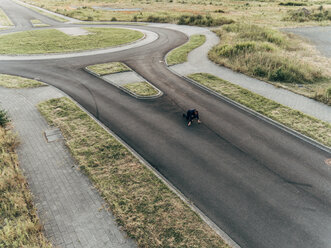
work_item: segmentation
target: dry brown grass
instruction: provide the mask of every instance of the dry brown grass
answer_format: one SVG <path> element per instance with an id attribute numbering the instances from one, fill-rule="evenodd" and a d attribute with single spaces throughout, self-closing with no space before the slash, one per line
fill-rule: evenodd
<path id="1" fill-rule="evenodd" d="M 256 24 L 269 25 L 276 27 L 281 27 L 311 25 L 327 24 L 331 22 L 323 22 L 318 24 L 312 21 L 304 23 L 297 23 L 289 21 L 282 21 L 286 17 L 289 10 L 295 10 L 301 7 L 293 6 L 280 6 L 279 3 L 283 1 L 246 1 L 223 0 L 201 1 L 193 0 L 177 1 L 179 0 L 167 1 L 139 1 L 125 0 L 112 2 L 105 0 L 84 1 L 76 0 L 53 1 L 51 0 L 24 0 L 27 2 L 80 19 L 87 20 L 90 15 L 92 21 L 109 20 L 115 18 L 119 21 L 131 21 L 136 16 L 138 21 L 147 19 L 147 17 L 152 15 L 165 18 L 168 17 L 170 21 L 181 15 L 210 15 L 215 18 L 219 17 L 223 17 L 240 22 L 247 22 Z M 141 11 L 117 11 L 95 10 L 92 9 L 93 6 L 106 6 L 112 8 L 123 8 L 127 9 L 134 8 L 141 8 Z M 331 6 L 330 2 L 326 1 L 311 1 L 307 2 L 306 8 L 316 8 L 322 4 L 326 9 Z"/>
<path id="2" fill-rule="evenodd" d="M 135 239 L 140 247 L 228 247 L 216 233 L 195 213 L 161 181 L 148 169 L 142 164 L 122 145 L 72 102 L 66 98 L 60 98 L 47 101 L 39 105 L 39 109 L 51 124 L 59 127 L 65 137 L 67 145 L 83 171 L 88 175 L 107 203 L 115 216 L 117 221 L 131 237 Z"/>
<path id="3" fill-rule="evenodd" d="M 34 80 L 26 78 L 15 76 L 4 74 L 0 74 L 0 86 L 8 88 L 32 88 L 44 86 L 48 86 L 46 84 L 39 81 Z"/>
<path id="4" fill-rule="evenodd" d="M 32 200 L 32 196 L 29 191 L 27 182 L 18 164 L 18 159 L 15 150 L 17 143 L 17 138 L 11 131 L 9 128 L 0 127 L 0 247 L 10 247 L 14 248 L 25 247 L 39 247 L 48 248 L 52 247 L 50 243 L 45 238 L 42 231 L 42 227 L 39 222 Z"/>

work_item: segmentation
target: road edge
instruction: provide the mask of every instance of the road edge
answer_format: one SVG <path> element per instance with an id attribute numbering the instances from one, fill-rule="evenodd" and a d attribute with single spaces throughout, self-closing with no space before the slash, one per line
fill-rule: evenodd
<path id="1" fill-rule="evenodd" d="M 148 169 L 158 178 L 174 193 L 194 212 L 214 231 L 221 237 L 226 244 L 233 248 L 241 248 L 234 240 L 219 227 L 208 217 L 191 201 L 182 193 L 169 181 L 159 172 L 147 161 L 136 151 L 128 144 L 105 125 L 70 96 L 64 92 L 57 88 L 51 85 L 49 86 L 54 88 L 59 91 L 65 96 L 72 100 L 76 105 L 96 122 L 100 126 L 107 132 L 111 135 L 126 148 Z"/>
<path id="2" fill-rule="evenodd" d="M 173 73 L 178 76 L 190 83 L 191 83 L 204 90 L 211 94 L 228 103 L 235 106 L 244 111 L 270 124 L 294 136 L 299 139 L 304 141 L 317 148 L 331 154 L 331 148 L 299 132 L 276 121 L 257 112 L 231 99 L 216 92 L 216 91 L 212 90 L 205 86 L 183 75 L 178 73 L 169 66 L 167 68 Z"/>

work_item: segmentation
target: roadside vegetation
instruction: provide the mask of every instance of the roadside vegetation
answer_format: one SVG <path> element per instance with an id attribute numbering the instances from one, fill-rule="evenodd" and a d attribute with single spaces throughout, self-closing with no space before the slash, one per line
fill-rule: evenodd
<path id="1" fill-rule="evenodd" d="M 36 211 L 33 205 L 31 192 L 29 192 L 28 185 L 18 164 L 18 159 L 15 150 L 18 143 L 17 138 L 12 132 L 8 124 L 9 120 L 6 112 L 0 109 L 0 193 L 0 221 L 1 225 L 0 232 L 0 247 L 11 247 L 15 248 L 24 247 L 36 247 L 49 248 L 53 246 L 46 239 L 42 231 L 42 227 L 37 216 Z"/>
<path id="2" fill-rule="evenodd" d="M 295 11 L 299 9 L 303 6 L 309 10 L 313 9 L 317 9 L 322 5 L 325 10 L 329 9 L 331 4 L 330 0 L 310 1 L 288 1 L 270 0 L 248 1 L 218 0 L 205 1 L 199 0 L 150 0 L 146 1 L 134 0 L 113 1 L 103 0 L 93 0 L 89 1 L 73 0 L 64 0 L 60 1 L 46 0 L 24 0 L 24 1 L 76 19 L 91 21 L 123 21 L 128 22 L 132 21 L 145 22 L 156 22 L 179 23 L 191 25 L 214 26 L 226 24 L 230 21 L 240 22 L 244 22 L 261 25 L 267 25 L 277 27 L 293 26 L 293 21 L 285 18 L 288 14 L 288 11 Z M 311 25 L 317 25 L 316 21 L 312 19 L 306 24 Z M 327 19 L 324 24 L 331 23 Z M 297 25 L 302 25 L 298 22 Z"/>
<path id="3" fill-rule="evenodd" d="M 37 19 L 33 19 L 29 21 L 31 22 L 31 24 L 35 27 L 46 27 L 50 25 L 44 23 Z"/>
<path id="4" fill-rule="evenodd" d="M 86 173 L 105 200 L 119 223 L 131 238 L 135 239 L 140 247 L 227 247 L 218 235 L 213 232 L 202 220 L 148 169 L 137 160 L 131 153 L 68 98 L 58 98 L 39 104 L 39 109 L 46 118 L 50 124 L 60 128 L 66 140 L 67 145 L 80 166 L 81 170 Z"/>
<path id="5" fill-rule="evenodd" d="M 124 64 L 120 62 L 109 62 L 111 63 L 106 63 L 93 65 L 87 66 L 86 69 L 100 76 L 116 73 L 123 72 L 131 71 L 131 69 L 127 66 Z"/>
<path id="6" fill-rule="evenodd" d="M 141 96 L 153 96 L 157 95 L 158 91 L 151 85 L 148 82 L 144 81 L 142 82 L 140 82 L 125 84 L 123 87 L 136 95 Z"/>
<path id="7" fill-rule="evenodd" d="M 317 141 L 327 146 L 331 147 L 331 125 L 328 123 L 307 115 L 299 111 L 290 108 L 275 102 L 245 89 L 239 86 L 230 83 L 212 75 L 204 73 L 199 73 L 195 74 L 189 75 L 190 78 L 203 85 L 251 109 L 268 117 Z"/>
<path id="8" fill-rule="evenodd" d="M 8 34 L 0 36 L 0 54 L 32 54 L 49 53 L 72 52 L 116 46 L 132 42 L 144 37 L 142 33 L 137 31 L 125 29 L 113 28 L 83 28 L 90 33 L 88 35 L 72 36 L 66 34 L 58 30 L 52 29 L 37 30 L 21 32 L 12 34 Z"/>
<path id="9" fill-rule="evenodd" d="M 39 81 L 34 80 L 17 76 L 15 76 L 4 74 L 0 74 L 0 86 L 8 88 L 32 88 L 44 86 L 48 86 L 47 85 Z"/>
<path id="10" fill-rule="evenodd" d="M 11 21 L 2 9 L 0 7 L 0 26 L 13 26 L 13 23 Z"/>
<path id="11" fill-rule="evenodd" d="M 166 59 L 168 65 L 173 65 L 183 63 L 187 61 L 187 59 L 189 52 L 190 52 L 196 48 L 204 44 L 206 40 L 206 37 L 203 35 L 197 35 L 199 34 L 190 36 L 190 40 L 185 44 L 173 50 L 168 54 Z"/>
<path id="12" fill-rule="evenodd" d="M 322 5 L 317 8 L 310 8 L 312 9 L 303 8 L 295 10 L 290 10 L 289 9 L 288 14 L 284 19 L 285 21 L 304 22 L 314 21 L 319 22 L 327 21 L 331 21 L 331 7 L 329 8 L 324 8 L 323 5 Z"/>
<path id="13" fill-rule="evenodd" d="M 331 75 L 330 71 L 321 69 L 321 67 L 308 60 L 303 60 L 301 54 L 310 52 L 304 49 L 299 40 L 293 36 L 269 28 L 246 24 L 232 24 L 225 25 L 215 31 L 221 40 L 220 44 L 214 47 L 209 53 L 209 58 L 213 61 L 221 65 L 231 68 L 231 69 L 268 82 L 275 83 L 285 84 L 286 87 L 292 84 L 294 86 L 315 85 L 309 88 L 316 90 L 312 96 L 310 96 L 327 103 L 331 103 L 327 95 L 327 91 L 331 86 Z M 301 91 L 296 91 L 296 87 L 287 87 L 301 94 Z M 321 86 L 326 88 L 321 90 Z"/>

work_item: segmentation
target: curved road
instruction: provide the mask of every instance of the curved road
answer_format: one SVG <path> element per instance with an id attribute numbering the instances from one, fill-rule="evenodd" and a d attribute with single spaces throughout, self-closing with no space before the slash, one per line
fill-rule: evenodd
<path id="1" fill-rule="evenodd" d="M 163 62 L 165 54 L 170 50 L 187 41 L 185 34 L 172 30 L 145 26 L 139 27 L 133 26 L 140 29 L 152 31 L 158 34 L 159 38 L 150 44 L 117 52 L 71 58 L 25 61 L 0 61 L 0 73 L 7 73 L 32 78 L 37 78 L 58 88 L 71 96 L 124 140 L 149 162 L 223 230 L 242 247 L 260 248 L 297 247 L 331 248 L 331 167 L 326 165 L 325 160 L 331 157 L 331 153 L 320 149 L 202 90 L 169 71 Z M 152 100 L 137 100 L 109 84 L 86 73 L 83 69 L 87 65 L 112 61 L 120 61 L 125 63 L 164 92 L 164 97 Z M 12 19 L 20 30 L 29 29 L 28 19 L 33 16 L 55 26 L 70 26 L 49 20 L 30 10 L 17 5 L 7 0 L 1 0 L 0 5 Z M 182 112 L 192 106 L 200 110 L 203 124 L 188 128 L 181 116 Z"/>

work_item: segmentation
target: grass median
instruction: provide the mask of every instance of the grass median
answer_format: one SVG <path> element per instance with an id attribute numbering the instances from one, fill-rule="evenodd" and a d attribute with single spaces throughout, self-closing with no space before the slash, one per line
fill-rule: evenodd
<path id="1" fill-rule="evenodd" d="M 49 242 L 44 236 L 41 225 L 37 216 L 36 211 L 33 205 L 31 192 L 30 194 L 27 183 L 19 166 L 18 159 L 15 150 L 18 143 L 17 138 L 12 132 L 9 127 L 3 127 L 0 125 L 0 205 L 0 221 L 1 225 L 0 232 L 0 247 L 36 247 L 49 248 L 53 246 Z M 4 118 L 0 112 L 0 119 Z"/>
<path id="2" fill-rule="evenodd" d="M 116 46 L 125 44 L 136 41 L 143 37 L 143 33 L 133 30 L 114 28 L 83 28 L 90 33 L 86 35 L 73 36 L 68 35 L 58 30 L 53 29 L 37 30 L 21 32 L 13 34 L 8 34 L 0 36 L 0 54 L 34 54 L 51 53 L 76 52 L 84 50 L 98 49 Z"/>
<path id="3" fill-rule="evenodd" d="M 34 80 L 17 76 L 15 76 L 4 74 L 0 74 L 0 86 L 8 88 L 34 88 L 38 87 L 47 86 L 47 85 L 39 81 Z"/>
<path id="4" fill-rule="evenodd" d="M 168 54 L 166 59 L 168 65 L 173 65 L 183 63 L 187 61 L 187 57 L 189 53 L 190 52 L 196 48 L 204 44 L 206 40 L 206 37 L 203 35 L 192 35 L 191 37 L 190 35 L 190 40 L 185 44 L 175 49 Z"/>
<path id="5" fill-rule="evenodd" d="M 58 98 L 39 104 L 39 109 L 46 118 L 50 124 L 60 128 L 66 140 L 67 145 L 80 166 L 81 170 L 85 172 L 108 204 L 117 221 L 131 237 L 135 239 L 140 247 L 228 247 L 216 233 L 205 223 L 161 181 L 121 144 L 68 98 Z"/>
<path id="6" fill-rule="evenodd" d="M 115 73 L 131 71 L 131 69 L 127 66 L 124 64 L 120 62 L 109 62 L 111 63 L 107 63 L 92 65 L 88 66 L 85 68 L 99 76 L 102 76 Z"/>
<path id="7" fill-rule="evenodd" d="M 329 123 L 322 121 L 298 111 L 285 106 L 233 84 L 212 75 L 204 73 L 198 73 L 196 74 L 189 75 L 190 78 L 203 85 L 247 107 L 272 119 L 311 138 L 327 146 L 331 147 L 331 126 Z"/>
<path id="8" fill-rule="evenodd" d="M 157 95 L 158 91 L 151 85 L 148 82 L 144 81 L 142 82 L 140 82 L 125 84 L 123 87 L 136 95 L 141 96 L 153 96 Z"/>

